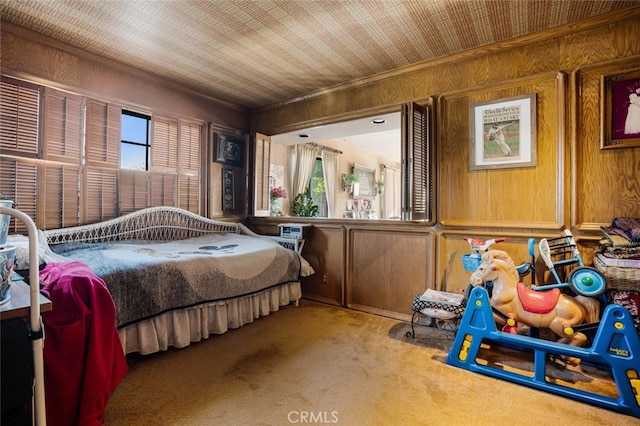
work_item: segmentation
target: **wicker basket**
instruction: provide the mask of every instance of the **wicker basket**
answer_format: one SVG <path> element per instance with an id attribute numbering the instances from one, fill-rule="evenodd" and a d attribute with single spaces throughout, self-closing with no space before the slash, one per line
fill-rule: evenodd
<path id="1" fill-rule="evenodd" d="M 594 256 L 593 263 L 595 268 L 605 275 L 607 289 L 620 290 L 640 291 L 640 268 L 611 266 L 606 265 L 596 256 Z"/>
<path id="2" fill-rule="evenodd" d="M 469 254 L 462 255 L 463 268 L 467 271 L 473 272 L 480 266 L 481 262 L 481 255 L 473 253 Z"/>

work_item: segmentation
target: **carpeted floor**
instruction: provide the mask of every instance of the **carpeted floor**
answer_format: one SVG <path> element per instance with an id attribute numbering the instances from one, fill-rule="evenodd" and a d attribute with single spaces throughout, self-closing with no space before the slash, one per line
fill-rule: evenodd
<path id="1" fill-rule="evenodd" d="M 640 419 L 481 375 L 447 365 L 445 361 L 454 337 L 453 333 L 434 328 L 416 327 L 416 338 L 406 337 L 411 325 L 386 318 L 302 300 L 300 307 L 288 306 L 251 324 L 178 350 L 173 350 L 146 357 L 129 357 L 130 370 L 108 403 L 106 425 L 279 425 L 304 424 L 377 425 L 581 425 L 640 425 Z M 557 370 L 557 379 L 606 394 L 612 391 L 612 383 L 607 374 L 582 365 L 572 370 L 560 366 Z M 527 359 L 505 348 L 492 348 L 486 352 L 487 362 L 500 368 L 524 368 Z"/>

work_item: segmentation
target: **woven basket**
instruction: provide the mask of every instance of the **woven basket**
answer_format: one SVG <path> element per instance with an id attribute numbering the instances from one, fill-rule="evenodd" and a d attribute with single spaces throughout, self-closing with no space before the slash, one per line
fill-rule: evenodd
<path id="1" fill-rule="evenodd" d="M 474 272 L 480 265 L 482 260 L 480 254 L 466 254 L 462 255 L 463 268 L 467 271 Z"/>
<path id="2" fill-rule="evenodd" d="M 620 290 L 640 291 L 640 268 L 610 266 L 606 265 L 596 256 L 594 256 L 593 263 L 595 268 L 604 274 L 606 281 L 606 285 L 607 289 Z"/>

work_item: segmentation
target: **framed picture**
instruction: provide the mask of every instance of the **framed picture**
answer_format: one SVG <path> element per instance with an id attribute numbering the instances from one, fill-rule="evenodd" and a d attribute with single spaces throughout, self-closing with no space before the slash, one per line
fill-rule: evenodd
<path id="1" fill-rule="evenodd" d="M 373 198 L 374 196 L 375 170 L 354 163 L 353 171 L 358 177 L 358 185 L 354 187 L 353 194 L 354 198 Z"/>
<path id="2" fill-rule="evenodd" d="M 640 146 L 640 68 L 626 73 L 602 77 L 601 110 L 602 123 L 601 149 L 635 147 Z"/>
<path id="3" fill-rule="evenodd" d="M 232 166 L 243 167 L 244 142 L 241 138 L 231 137 L 232 136 L 221 135 L 216 133 L 214 136 L 214 142 L 215 146 L 214 153 L 214 161 L 220 163 L 227 164 Z"/>
<path id="4" fill-rule="evenodd" d="M 536 94 L 528 94 L 528 95 L 513 97 L 478 103 L 471 103 L 470 108 L 470 135 L 469 170 L 529 167 L 536 167 Z"/>
<path id="5" fill-rule="evenodd" d="M 231 211 L 235 210 L 234 187 L 234 169 L 222 168 L 222 203 L 223 211 Z"/>

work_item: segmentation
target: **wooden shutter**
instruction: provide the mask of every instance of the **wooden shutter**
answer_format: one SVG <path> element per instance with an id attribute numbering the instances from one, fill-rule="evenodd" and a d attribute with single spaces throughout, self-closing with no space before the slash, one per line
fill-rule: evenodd
<path id="1" fill-rule="evenodd" d="M 89 224 L 98 222 L 114 218 L 118 216 L 117 201 L 117 170 L 113 169 L 103 169 L 92 167 L 86 167 L 85 190 L 85 209 L 86 213 L 84 223 Z"/>
<path id="2" fill-rule="evenodd" d="M 159 206 L 177 206 L 176 198 L 177 190 L 177 175 L 175 174 L 150 172 L 150 207 Z"/>
<path id="3" fill-rule="evenodd" d="M 181 121 L 180 126 L 179 157 L 179 165 L 180 173 L 184 173 L 192 175 L 197 175 L 200 167 L 200 155 L 202 132 L 202 125 L 194 123 L 190 123 L 185 121 Z"/>
<path id="4" fill-rule="evenodd" d="M 118 184 L 118 190 L 119 212 L 120 215 L 132 212 L 144 208 L 148 207 L 148 183 L 149 173 L 145 171 L 130 170 L 122 169 L 119 171 Z"/>
<path id="5" fill-rule="evenodd" d="M 81 212 L 81 173 L 84 124 L 84 106 L 82 97 L 46 87 L 44 93 L 43 159 L 48 160 L 43 166 L 42 196 L 38 198 L 42 203 L 40 209 L 44 211 L 43 223 L 41 225 L 45 230 L 78 225 L 82 223 Z"/>
<path id="6" fill-rule="evenodd" d="M 255 139 L 255 210 L 269 210 L 269 175 L 270 161 L 271 141 L 270 137 L 257 133 L 256 132 Z"/>
<path id="7" fill-rule="evenodd" d="M 87 100 L 87 107 L 86 157 L 88 165 L 115 168 L 119 167 L 119 160 L 121 136 L 120 130 L 121 122 L 121 108 L 117 106 L 94 100 Z"/>
<path id="8" fill-rule="evenodd" d="M 180 121 L 180 127 L 178 152 L 179 150 L 178 201 L 179 207 L 200 215 L 200 180 L 199 176 L 201 144 L 202 136 L 202 124 L 185 121 Z"/>
<path id="9" fill-rule="evenodd" d="M 416 104 L 404 104 L 402 110 L 402 176 L 402 208 L 404 220 L 423 221 L 430 221 L 430 200 L 432 196 L 430 163 L 431 165 L 429 137 L 430 133 L 429 124 L 429 114 L 427 108 Z"/>
<path id="10" fill-rule="evenodd" d="M 179 196 L 179 203 L 178 207 L 189 211 L 193 213 L 199 214 L 199 176 L 178 175 L 179 186 L 178 190 Z"/>
<path id="11" fill-rule="evenodd" d="M 36 85 L 12 79 L 3 76 L 0 82 L 0 191 L 5 197 L 14 201 L 14 207 L 31 217 L 35 224 L 39 227 L 36 205 L 38 168 L 34 162 L 39 153 L 40 88 Z M 12 217 L 9 232 L 27 235 L 27 227 L 23 222 Z"/>
<path id="12" fill-rule="evenodd" d="M 44 114 L 44 133 L 43 137 L 44 159 L 80 164 L 82 155 L 84 111 L 83 98 L 79 96 L 52 89 L 46 87 L 45 91 Z"/>
<path id="13" fill-rule="evenodd" d="M 0 189 L 6 198 L 15 201 L 13 207 L 28 215 L 37 225 L 36 218 L 36 188 L 37 168 L 34 163 L 11 159 L 0 156 Z M 27 235 L 27 227 L 23 222 L 12 217 L 11 220 L 9 233 L 14 233 Z"/>
<path id="14" fill-rule="evenodd" d="M 153 135 L 151 145 L 151 170 L 155 171 L 176 173 L 178 164 L 178 126 L 177 121 L 158 118 L 154 118 L 152 123 L 153 131 Z"/>
<path id="15" fill-rule="evenodd" d="M 40 91 L 38 86 L 9 78 L 2 77 L 0 84 L 0 154 L 9 154 L 35 158 L 38 153 L 38 139 L 40 99 Z"/>
<path id="16" fill-rule="evenodd" d="M 65 227 L 76 226 L 81 224 L 80 213 L 80 189 L 81 175 L 80 166 L 72 165 L 47 164 L 44 168 L 44 182 L 45 192 L 42 201 L 44 205 L 44 229 L 55 229 Z"/>

